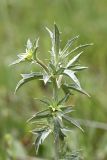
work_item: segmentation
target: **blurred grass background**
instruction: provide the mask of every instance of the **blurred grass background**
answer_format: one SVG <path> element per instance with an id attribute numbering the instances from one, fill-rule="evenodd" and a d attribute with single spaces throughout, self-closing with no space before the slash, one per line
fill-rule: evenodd
<path id="1" fill-rule="evenodd" d="M 0 0 L 0 144 L 0 160 L 8 160 L 10 155 L 19 155 L 22 157 L 29 156 L 33 157 L 35 154 L 34 146 L 32 144 L 34 137 L 28 132 L 30 127 L 26 124 L 26 120 L 36 111 L 43 107 L 32 98 L 36 97 L 40 97 L 45 94 L 49 95 L 48 90 L 42 84 L 33 82 L 21 88 L 17 95 L 14 95 L 14 89 L 17 83 L 20 78 L 19 74 L 31 71 L 29 66 L 20 65 L 13 67 L 8 67 L 8 64 L 16 58 L 16 54 L 23 51 L 27 39 L 30 38 L 33 40 L 39 36 L 40 38 L 40 57 L 44 60 L 48 54 L 50 42 L 49 39 L 48 34 L 45 29 L 45 25 L 52 29 L 54 20 L 62 33 L 62 48 L 68 38 L 69 40 L 72 36 L 80 34 L 80 38 L 76 44 L 80 44 L 93 42 L 94 46 L 88 48 L 81 58 L 81 61 L 84 65 L 89 66 L 89 69 L 80 75 L 82 85 L 91 95 L 91 99 L 81 95 L 77 94 L 70 99 L 70 103 L 76 104 L 76 111 L 73 117 L 92 120 L 107 123 L 107 43 L 107 1 L 105 0 L 100 1 L 96 0 L 47 0 Z M 82 153 L 85 160 L 107 160 L 107 130 L 90 127 L 84 127 L 85 133 L 81 133 L 76 127 L 68 138 L 69 146 L 74 149 L 81 150 Z M 41 146 L 39 156 L 49 159 L 51 150 L 50 148 L 53 146 L 51 139 L 49 144 L 48 142 Z"/>

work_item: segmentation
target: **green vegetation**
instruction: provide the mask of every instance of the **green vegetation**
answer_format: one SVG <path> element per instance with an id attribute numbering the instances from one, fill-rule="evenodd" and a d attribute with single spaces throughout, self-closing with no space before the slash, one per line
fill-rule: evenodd
<path id="1" fill-rule="evenodd" d="M 73 90 L 89 96 L 81 87 L 81 85 L 76 75 L 78 72 L 88 68 L 87 67 L 81 66 L 78 62 L 79 57 L 80 57 L 83 52 L 83 51 L 80 52 L 75 56 L 70 59 L 70 56 L 75 52 L 85 47 L 93 45 L 91 44 L 80 45 L 75 48 L 71 50 L 69 49 L 78 38 L 80 36 L 76 36 L 69 40 L 68 41 L 63 49 L 60 48 L 60 43 L 61 41 L 60 36 L 60 32 L 56 24 L 54 24 L 54 28 L 53 32 L 47 28 L 46 29 L 49 33 L 52 45 L 50 52 L 50 57 L 48 60 L 47 65 L 41 60 L 39 59 L 37 55 L 37 51 L 39 47 L 38 43 L 39 39 L 35 40 L 34 44 L 29 39 L 27 40 L 26 51 L 25 53 L 18 54 L 18 59 L 11 63 L 10 65 L 15 65 L 19 63 L 26 62 L 28 62 L 27 65 L 30 63 L 31 65 L 35 65 L 35 64 L 40 66 L 40 71 L 38 72 L 33 72 L 25 74 L 21 74 L 22 78 L 18 83 L 16 87 L 15 92 L 24 84 L 28 82 L 37 79 L 35 80 L 43 81 L 45 86 L 47 86 L 51 85 L 53 94 L 49 97 L 44 98 L 38 100 L 42 102 L 42 103 L 46 105 L 46 109 L 45 109 L 34 114 L 28 121 L 34 124 L 34 128 L 32 131 L 33 134 L 37 134 L 37 137 L 34 144 L 35 144 L 36 153 L 38 153 L 39 148 L 46 138 L 51 134 L 54 136 L 55 154 L 54 158 L 55 160 L 64 159 L 68 159 L 67 157 L 69 156 L 70 159 L 74 159 L 72 153 L 72 152 L 68 155 L 68 151 L 69 151 L 65 145 L 65 137 L 67 136 L 67 132 L 71 132 L 72 130 L 71 124 L 75 125 L 77 127 L 83 131 L 81 127 L 78 122 L 77 122 L 69 115 L 68 114 L 74 111 L 72 105 L 66 105 L 65 102 L 69 99 L 72 94 L 73 96 Z M 66 76 L 70 78 L 72 80 L 71 82 L 67 81 Z M 64 93 L 64 94 L 61 98 L 61 94 L 60 90 L 62 89 Z M 67 121 L 69 123 L 68 127 L 67 124 L 63 121 Z M 50 153 L 48 159 L 51 155 Z"/>
<path id="2" fill-rule="evenodd" d="M 16 157 L 20 152 L 21 157 L 29 156 L 34 158 L 35 154 L 34 146 L 31 145 L 35 138 L 28 131 L 30 130 L 29 126 L 25 123 L 29 116 L 38 111 L 43 109 L 41 104 L 32 99 L 35 97 L 43 97 L 43 95 L 50 96 L 51 92 L 50 86 L 46 89 L 42 82 L 37 82 L 33 81 L 24 86 L 15 96 L 13 93 L 18 79 L 20 79 L 18 75 L 20 73 L 26 73 L 31 71 L 31 65 L 26 66 L 25 64 L 21 64 L 20 67 L 10 68 L 7 65 L 15 59 L 16 54 L 21 52 L 26 40 L 29 36 L 33 39 L 40 37 L 40 58 L 47 63 L 47 58 L 49 54 L 47 51 L 50 45 L 48 37 L 43 26 L 49 26 L 50 29 L 54 21 L 58 24 L 59 28 L 63 32 L 62 37 L 61 48 L 63 48 L 67 39 L 73 37 L 78 34 L 80 35 L 78 42 L 74 44 L 74 49 L 77 44 L 81 44 L 93 42 L 94 43 L 94 47 L 89 48 L 81 58 L 80 62 L 89 66 L 89 70 L 84 72 L 84 74 L 78 75 L 84 87 L 91 95 L 91 99 L 85 97 L 75 92 L 76 95 L 69 99 L 69 103 L 76 105 L 76 111 L 71 114 L 77 119 L 87 119 L 106 123 L 106 114 L 107 110 L 106 105 L 107 102 L 106 97 L 107 87 L 106 82 L 107 78 L 106 74 L 107 62 L 106 50 L 107 50 L 106 40 L 107 34 L 107 20 L 106 0 L 99 1 L 95 0 L 94 1 L 90 0 L 85 1 L 75 0 L 70 1 L 58 0 L 51 1 L 47 0 L 27 1 L 0 0 L 0 46 L 1 52 L 0 75 L 0 109 L 1 107 L 0 118 L 1 121 L 0 126 L 1 131 L 0 136 L 1 143 L 0 148 L 0 159 L 8 160 L 12 153 Z M 90 125 L 82 123 L 84 121 L 80 121 L 86 133 L 82 133 L 74 127 L 72 133 L 67 138 L 67 142 L 69 142 L 69 148 L 75 152 L 75 149 L 79 151 L 83 155 L 84 159 L 91 160 L 103 160 L 107 159 L 107 155 L 106 138 L 107 140 L 106 126 L 102 127 L 104 129 L 99 129 L 101 125 L 100 126 L 91 124 Z M 52 151 L 51 147 L 52 139 L 50 136 L 50 140 L 45 142 L 40 148 L 38 156 L 47 158 Z M 39 71 L 38 67 L 33 66 L 32 73 L 35 69 Z"/>

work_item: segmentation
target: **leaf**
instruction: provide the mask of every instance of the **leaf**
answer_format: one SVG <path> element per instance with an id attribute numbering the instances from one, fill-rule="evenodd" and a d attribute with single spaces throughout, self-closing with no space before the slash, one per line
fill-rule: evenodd
<path id="1" fill-rule="evenodd" d="M 27 48 L 28 50 L 32 49 L 32 43 L 29 38 L 27 41 Z"/>
<path id="2" fill-rule="evenodd" d="M 11 66 L 17 64 L 23 61 L 24 61 L 26 60 L 22 57 L 23 58 L 20 58 L 16 60 L 10 64 L 8 65 Z"/>
<path id="3" fill-rule="evenodd" d="M 47 27 L 46 28 L 46 29 L 48 32 L 52 41 L 53 41 L 53 34 L 51 30 Z"/>
<path id="4" fill-rule="evenodd" d="M 65 94 L 71 93 L 70 92 L 68 88 L 67 85 L 62 84 L 61 86 L 63 91 L 64 91 Z"/>
<path id="5" fill-rule="evenodd" d="M 43 78 L 44 84 L 46 84 L 50 78 L 50 74 L 49 76 L 47 72 L 44 72 L 43 74 Z"/>
<path id="6" fill-rule="evenodd" d="M 67 94 L 59 101 L 57 105 L 59 105 L 67 101 L 70 95 L 70 93 Z"/>
<path id="7" fill-rule="evenodd" d="M 66 114 L 74 111 L 72 108 L 72 106 L 68 106 L 60 108 L 62 110 L 63 114 Z"/>
<path id="8" fill-rule="evenodd" d="M 53 65 L 50 61 L 49 66 L 52 70 L 54 74 L 56 73 L 56 69 L 54 65 Z"/>
<path id="9" fill-rule="evenodd" d="M 69 89 L 72 89 L 83 94 L 88 95 L 86 96 L 90 97 L 90 95 L 80 87 L 78 85 L 74 84 L 66 85 L 68 84 L 62 84 Z"/>
<path id="10" fill-rule="evenodd" d="M 38 100 L 43 103 L 49 106 L 50 104 L 51 103 L 47 100 L 49 99 L 42 99 L 36 98 L 34 99 Z"/>
<path id="11" fill-rule="evenodd" d="M 73 44 L 74 40 L 78 39 L 79 36 L 76 36 L 71 39 L 69 40 L 68 41 L 63 50 L 62 51 L 61 56 L 65 55 L 63 56 L 65 57 L 68 55 L 66 53 L 70 46 Z"/>
<path id="12" fill-rule="evenodd" d="M 79 128 L 79 129 L 83 131 L 83 130 L 79 124 L 79 123 L 75 121 L 75 120 L 70 117 L 66 115 L 62 115 L 65 120 Z"/>
<path id="13" fill-rule="evenodd" d="M 34 73 L 26 74 L 21 74 L 22 78 L 18 83 L 16 87 L 15 92 L 15 94 L 17 90 L 24 84 L 30 81 L 35 79 L 39 79 L 42 78 L 43 75 L 40 73 L 32 72 Z"/>
<path id="14" fill-rule="evenodd" d="M 87 69 L 89 67 L 79 66 L 75 66 L 77 67 L 73 67 L 72 70 L 77 71 L 81 71 Z"/>
<path id="15" fill-rule="evenodd" d="M 34 50 L 33 51 L 33 59 L 36 60 L 37 52 L 38 46 L 39 48 L 38 42 L 39 44 L 39 38 L 36 40 L 35 41 L 33 45 Z"/>
<path id="16" fill-rule="evenodd" d="M 58 54 L 59 54 L 59 50 L 60 42 L 60 34 L 58 28 L 56 24 L 54 24 L 54 41 L 55 45 L 54 43 L 55 47 L 54 45 L 55 49 L 55 53 Z"/>
<path id="17" fill-rule="evenodd" d="M 49 129 L 44 130 L 44 131 L 39 133 L 36 139 L 35 143 L 36 155 L 38 152 L 39 146 L 41 145 L 51 132 L 51 129 L 47 128 Z"/>
<path id="18" fill-rule="evenodd" d="M 57 86 L 59 89 L 61 87 L 63 75 L 59 75 L 58 80 L 56 80 Z"/>
<path id="19" fill-rule="evenodd" d="M 65 74 L 71 78 L 79 87 L 81 87 L 80 84 L 79 80 L 77 78 L 75 75 L 75 71 L 70 71 L 72 70 L 65 69 L 64 71 L 64 75 Z"/>
<path id="20" fill-rule="evenodd" d="M 53 64 L 54 62 L 55 55 L 54 46 L 54 35 L 52 31 L 46 27 L 46 29 L 48 32 L 50 36 L 52 45 L 50 53 L 51 53 L 51 58 Z"/>
<path id="21" fill-rule="evenodd" d="M 38 112 L 35 114 L 29 119 L 26 121 L 28 122 L 32 121 L 36 119 L 46 118 L 50 116 L 50 111 L 51 110 L 48 109 Z"/>
<path id="22" fill-rule="evenodd" d="M 64 137 L 67 136 L 63 133 L 65 132 L 62 132 L 63 125 L 62 121 L 62 117 L 54 117 L 54 137 L 55 135 L 54 139 L 58 145 L 58 143 L 59 139 L 64 140 Z"/>
<path id="23" fill-rule="evenodd" d="M 60 130 L 60 124 L 57 117 L 54 117 L 54 142 L 55 140 L 57 144 L 58 142 Z"/>
<path id="24" fill-rule="evenodd" d="M 86 48 L 84 47 L 92 46 L 94 44 L 92 43 L 88 44 L 80 45 L 69 52 L 69 54 L 70 54 L 75 51 L 79 49 Z M 68 56 L 68 55 L 67 54 L 67 56 Z"/>
<path id="25" fill-rule="evenodd" d="M 80 56 L 83 52 L 84 51 L 81 52 L 68 62 L 67 66 L 65 67 L 67 68 L 77 61 Z"/>
<path id="26" fill-rule="evenodd" d="M 61 129 L 62 133 L 67 136 L 67 133 L 72 131 L 72 130 L 66 127 L 65 129 L 65 127 Z"/>
<path id="27" fill-rule="evenodd" d="M 59 53 L 60 37 L 60 34 L 58 28 L 56 24 L 54 24 L 54 30 L 52 33 L 46 26 L 46 29 L 49 33 L 51 40 L 52 44 L 51 51 L 51 59 L 53 64 L 56 64 L 57 57 L 56 57 Z"/>
<path id="28" fill-rule="evenodd" d="M 58 75 L 59 75 L 63 73 L 63 71 L 67 68 L 61 67 L 56 71 L 57 76 Z"/>

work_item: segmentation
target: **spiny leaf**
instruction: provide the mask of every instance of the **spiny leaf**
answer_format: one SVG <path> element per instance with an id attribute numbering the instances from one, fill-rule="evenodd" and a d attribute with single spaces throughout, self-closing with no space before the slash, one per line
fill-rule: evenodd
<path id="1" fill-rule="evenodd" d="M 28 122 L 32 121 L 36 119 L 46 118 L 50 116 L 50 111 L 51 110 L 48 109 L 38 112 L 35 114 L 29 119 L 26 121 Z"/>
<path id="2" fill-rule="evenodd" d="M 65 94 L 65 95 L 69 93 L 70 93 L 70 92 L 67 86 L 63 84 L 61 86 L 62 89 Z"/>
<path id="3" fill-rule="evenodd" d="M 53 65 L 50 61 L 49 66 L 52 70 L 54 74 L 56 73 L 56 69 L 54 65 Z"/>
<path id="4" fill-rule="evenodd" d="M 65 74 L 71 78 L 79 87 L 81 87 L 80 84 L 80 83 L 76 76 L 75 77 L 75 72 L 67 69 L 64 70 L 64 74 Z"/>
<path id="5" fill-rule="evenodd" d="M 63 114 L 67 114 L 74 111 L 75 110 L 71 107 L 73 106 L 68 106 L 60 108 L 62 110 Z"/>
<path id="6" fill-rule="evenodd" d="M 56 142 L 57 142 L 57 141 L 59 137 L 60 128 L 60 124 L 57 117 L 54 117 L 53 121 L 54 119 L 54 134 L 55 138 L 54 138 Z"/>
<path id="7" fill-rule="evenodd" d="M 30 81 L 35 79 L 39 79 L 42 78 L 43 75 L 40 73 L 32 72 L 34 73 L 26 74 L 21 74 L 21 75 L 23 79 L 21 79 L 18 83 L 16 87 L 15 92 L 15 94 L 17 90 L 24 84 Z"/>
<path id="8" fill-rule="evenodd" d="M 42 99 L 36 98 L 34 99 L 38 100 L 43 103 L 49 106 L 50 104 L 51 103 L 47 100 L 49 99 Z"/>
<path id="9" fill-rule="evenodd" d="M 45 85 L 49 80 L 50 78 L 50 75 L 45 71 L 43 74 L 43 79 Z"/>
<path id="10" fill-rule="evenodd" d="M 59 54 L 59 50 L 60 42 L 60 35 L 59 30 L 56 24 L 54 24 L 54 37 L 55 49 L 55 53 L 58 54 Z"/>
<path id="11" fill-rule="evenodd" d="M 64 86 L 68 88 L 68 90 L 71 89 L 86 95 L 89 97 L 90 97 L 90 95 L 80 87 L 79 86 L 75 84 L 71 84 L 67 85 L 68 84 L 63 84 Z"/>
<path id="12" fill-rule="evenodd" d="M 63 71 L 67 68 L 61 67 L 56 71 L 56 75 L 59 75 L 63 73 Z"/>
<path id="13" fill-rule="evenodd" d="M 38 128 L 31 130 L 31 133 L 35 134 L 39 134 L 45 131 L 48 127 L 49 126 L 43 126 L 45 127 Z"/>
<path id="14" fill-rule="evenodd" d="M 53 33 L 47 26 L 46 29 L 48 32 L 52 41 L 53 41 Z"/>
<path id="15" fill-rule="evenodd" d="M 65 120 L 79 128 L 79 129 L 83 131 L 83 130 L 79 124 L 79 123 L 75 121 L 75 120 L 70 117 L 66 115 L 62 115 Z"/>
<path id="16" fill-rule="evenodd" d="M 65 102 L 66 102 L 70 95 L 70 93 L 67 94 L 59 101 L 57 105 L 59 105 Z"/>
<path id="17" fill-rule="evenodd" d="M 54 62 L 55 57 L 54 44 L 54 35 L 52 31 L 46 27 L 46 29 L 48 32 L 50 36 L 52 45 L 50 53 L 51 53 L 51 60 L 53 64 Z"/>
<path id="18" fill-rule="evenodd" d="M 29 38 L 27 41 L 27 47 L 28 51 L 30 49 L 32 49 L 32 43 Z"/>
<path id="19" fill-rule="evenodd" d="M 77 61 L 80 56 L 83 52 L 84 51 L 81 52 L 68 62 L 67 66 L 65 67 L 67 68 Z"/>
<path id="20" fill-rule="evenodd" d="M 75 36 L 75 37 L 69 40 L 68 41 L 64 48 L 61 52 L 62 52 L 61 55 L 62 56 L 63 54 L 65 58 L 66 56 L 66 54 L 65 54 L 71 45 L 73 44 L 74 40 L 78 39 L 79 36 Z"/>
<path id="21" fill-rule="evenodd" d="M 79 46 L 70 51 L 68 55 L 67 56 L 73 52 L 79 49 L 86 48 L 84 47 L 92 46 L 94 44 L 92 43 L 88 44 L 80 45 Z"/>
<path id="22" fill-rule="evenodd" d="M 39 46 L 38 44 L 39 42 L 39 38 L 36 40 L 35 41 L 33 45 L 34 50 L 33 51 L 33 59 L 36 60 L 37 54 L 37 50 Z"/>
<path id="23" fill-rule="evenodd" d="M 51 129 L 47 129 L 43 131 L 44 132 L 39 133 L 35 142 L 36 155 L 38 152 L 39 146 L 41 145 L 51 132 Z"/>
<path id="24" fill-rule="evenodd" d="M 87 69 L 89 67 L 81 66 L 74 66 L 76 67 L 72 67 L 71 66 L 72 70 L 77 71 L 81 71 Z M 69 67 L 69 69 L 70 69 L 70 68 Z"/>
<path id="25" fill-rule="evenodd" d="M 61 87 L 63 75 L 59 75 L 58 80 L 56 80 L 57 86 L 59 89 Z"/>
<path id="26" fill-rule="evenodd" d="M 16 60 L 10 64 L 8 65 L 11 66 L 17 64 L 26 60 L 22 57 L 22 59 L 20 56 L 20 58 Z"/>
<path id="27" fill-rule="evenodd" d="M 58 143 L 58 139 L 60 138 L 61 140 L 64 140 L 64 138 L 66 135 L 64 134 L 64 132 L 62 132 L 62 130 L 61 130 L 63 127 L 62 117 L 61 118 L 60 117 L 58 117 L 58 114 L 57 117 L 54 117 L 54 136 L 56 137 L 54 138 L 57 144 Z M 60 120 L 61 119 L 61 120 Z"/>

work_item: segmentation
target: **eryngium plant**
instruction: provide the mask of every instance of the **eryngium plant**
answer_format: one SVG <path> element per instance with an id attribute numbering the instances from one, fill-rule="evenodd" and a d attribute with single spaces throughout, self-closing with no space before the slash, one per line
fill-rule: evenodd
<path id="1" fill-rule="evenodd" d="M 50 134 L 54 135 L 55 153 L 55 158 L 56 160 L 60 159 L 61 147 L 61 143 L 64 142 L 64 138 L 65 138 L 67 134 L 66 133 L 71 131 L 73 125 L 77 127 L 83 131 L 83 130 L 79 124 L 73 119 L 69 113 L 71 113 L 74 111 L 72 105 L 66 105 L 65 103 L 72 94 L 74 90 L 81 93 L 86 95 L 89 96 L 87 92 L 83 90 L 79 81 L 77 77 L 77 73 L 87 68 L 88 67 L 82 66 L 78 63 L 78 61 L 83 51 L 79 51 L 85 47 L 92 45 L 93 44 L 90 44 L 80 45 L 73 49 L 69 49 L 78 38 L 80 36 L 76 36 L 69 40 L 68 41 L 63 49 L 61 49 L 60 44 L 61 40 L 60 39 L 60 33 L 58 28 L 56 24 L 54 24 L 54 28 L 53 32 L 51 31 L 47 28 L 46 29 L 49 33 L 50 38 L 52 43 L 50 54 L 50 58 L 47 65 L 41 60 L 38 57 L 37 53 L 39 45 L 38 46 L 39 39 L 35 40 L 34 44 L 28 39 L 25 53 L 22 53 L 18 55 L 18 59 L 11 64 L 12 65 L 24 62 L 32 63 L 35 65 L 39 65 L 41 69 L 42 67 L 42 72 L 33 72 L 25 74 L 21 74 L 22 78 L 18 83 L 16 87 L 15 92 L 23 85 L 28 82 L 32 80 L 42 80 L 46 86 L 51 85 L 52 85 L 53 94 L 51 98 L 40 99 L 40 101 L 44 103 L 46 105 L 46 109 L 36 113 L 27 121 L 30 122 L 34 122 L 35 124 L 35 128 L 36 129 L 32 130 L 32 133 L 37 135 L 35 143 L 36 154 L 38 151 L 39 147 L 49 135 Z M 61 89 L 64 93 L 64 96 L 60 99 L 59 92 Z M 71 57 L 73 52 L 78 52 L 76 56 L 74 56 L 71 60 L 70 56 Z"/>

